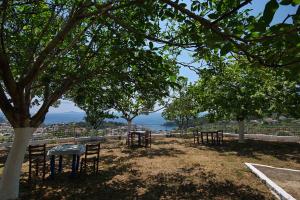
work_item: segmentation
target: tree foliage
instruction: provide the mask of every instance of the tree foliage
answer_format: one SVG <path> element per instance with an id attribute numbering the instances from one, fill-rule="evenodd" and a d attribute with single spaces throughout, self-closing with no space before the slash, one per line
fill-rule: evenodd
<path id="1" fill-rule="evenodd" d="M 110 70 L 108 74 L 102 74 L 85 82 L 78 84 L 73 91 L 71 97 L 79 106 L 88 112 L 96 114 L 97 110 L 107 113 L 112 112 L 112 109 L 121 113 L 121 117 L 129 121 L 141 114 L 146 114 L 153 111 L 155 104 L 163 100 L 164 97 L 168 96 L 172 89 L 178 86 L 177 80 L 178 68 L 174 63 L 149 50 L 140 49 L 136 51 L 131 49 L 122 54 L 120 62 L 110 66 Z M 112 71 L 115 67 L 116 71 Z"/>
<path id="2" fill-rule="evenodd" d="M 85 80 L 96 74 L 108 73 L 110 65 L 129 49 L 133 49 L 142 46 L 148 46 L 144 34 L 153 34 L 158 33 L 160 28 L 157 21 L 155 4 L 149 2 L 141 3 L 137 1 L 24 1 L 13 2 L 5 0 L 1 2 L 0 57 L 1 86 L 0 90 L 1 96 L 0 103 L 1 109 L 14 127 L 37 127 L 44 119 L 45 115 L 50 107 L 75 84 Z M 139 28 L 139 33 L 134 33 L 123 27 L 123 22 Z M 40 105 L 39 111 L 31 115 L 30 107 Z M 126 32 L 126 40 L 119 36 Z"/>
<path id="3" fill-rule="evenodd" d="M 298 71 L 298 67 L 300 60 L 300 55 L 299 18 L 300 14 L 299 1 L 293 0 L 289 1 L 283 0 L 279 1 L 275 0 L 269 0 L 266 5 L 262 14 L 257 16 L 252 16 L 250 10 L 245 8 L 253 2 L 250 0 L 232 0 L 220 1 L 210 0 L 206 1 L 192 0 L 189 4 L 181 3 L 181 1 L 162 0 L 160 1 L 166 3 L 166 9 L 161 13 L 162 17 L 176 22 L 179 29 L 168 35 L 173 39 L 172 41 L 185 49 L 194 51 L 194 56 L 195 60 L 204 59 L 208 61 L 214 59 L 212 55 L 222 56 L 231 59 L 239 60 L 241 58 L 247 58 L 250 64 L 254 66 L 285 67 Z M 280 7 L 284 8 L 288 6 L 295 7 L 297 11 L 293 13 L 286 14 L 285 18 L 280 22 L 274 21 L 274 17 Z"/>
<path id="4" fill-rule="evenodd" d="M 181 82 L 181 86 L 178 92 L 178 96 L 176 97 L 167 105 L 165 110 L 163 111 L 162 116 L 167 120 L 174 121 L 177 125 L 178 123 L 180 129 L 186 129 L 188 126 L 190 121 L 198 116 L 199 112 L 199 107 L 198 103 L 197 103 L 194 95 L 188 89 L 188 87 L 186 81 L 185 82 Z"/>
<path id="5" fill-rule="evenodd" d="M 198 103 L 203 106 L 204 110 L 202 111 L 207 111 L 217 119 L 223 118 L 243 120 L 249 117 L 262 117 L 271 114 L 275 112 L 280 114 L 293 115 L 298 115 L 299 111 L 299 105 L 300 97 L 297 91 L 297 81 L 293 81 L 288 78 L 289 76 L 283 70 L 273 70 L 262 68 L 257 68 L 249 67 L 247 63 L 220 64 L 216 67 L 202 70 L 201 78 L 192 88 L 193 92 L 197 94 Z"/>

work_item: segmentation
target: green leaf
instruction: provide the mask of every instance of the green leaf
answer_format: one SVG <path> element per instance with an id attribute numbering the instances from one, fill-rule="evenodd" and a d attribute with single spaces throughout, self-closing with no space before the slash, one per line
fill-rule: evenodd
<path id="1" fill-rule="evenodd" d="M 149 47 L 152 51 L 154 44 L 153 46 L 153 42 L 149 42 Z"/>
<path id="2" fill-rule="evenodd" d="M 278 0 L 271 0 L 266 4 L 262 18 L 266 25 L 267 27 L 270 24 L 273 19 L 273 18 L 275 14 L 275 13 L 279 7 L 279 5 L 277 1 Z"/>
<path id="3" fill-rule="evenodd" d="M 282 5 L 290 5 L 292 2 L 292 0 L 283 0 L 279 3 Z"/>
<path id="4" fill-rule="evenodd" d="M 299 5 L 300 4 L 300 0 L 293 0 L 293 4 L 295 5 Z"/>
<path id="5" fill-rule="evenodd" d="M 220 53 L 222 57 L 223 56 L 225 55 L 232 50 L 232 44 L 230 43 L 226 43 L 221 49 Z"/>
<path id="6" fill-rule="evenodd" d="M 188 5 L 184 3 L 180 3 L 179 6 L 184 7 L 186 7 Z"/>
<path id="7" fill-rule="evenodd" d="M 218 17 L 218 15 L 214 13 L 212 13 L 207 16 L 211 19 L 217 19 Z"/>

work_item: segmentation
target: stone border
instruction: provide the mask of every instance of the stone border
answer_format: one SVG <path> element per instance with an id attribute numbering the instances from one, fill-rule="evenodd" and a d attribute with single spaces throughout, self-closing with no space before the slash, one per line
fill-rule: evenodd
<path id="1" fill-rule="evenodd" d="M 56 143 L 67 142 L 90 141 L 97 140 L 101 140 L 105 138 L 118 138 L 120 137 L 116 135 L 113 135 L 109 136 L 90 136 L 74 138 L 75 137 L 60 138 L 56 138 L 40 140 L 34 140 L 30 141 L 30 144 L 42 144 L 47 143 L 45 144 L 51 143 L 58 142 Z M 260 134 L 245 134 L 245 139 L 249 139 L 256 140 L 264 141 L 283 142 L 300 143 L 300 136 L 279 136 Z M 152 134 L 153 139 L 161 137 L 167 137 L 168 135 L 169 134 Z M 5 143 L 0 143 L 0 147 L 8 147 L 12 145 L 12 142 L 3 142 Z M 224 133 L 225 138 L 226 137 L 238 137 L 238 134 L 230 133 Z M 173 133 L 169 135 L 171 136 L 178 136 L 182 134 L 178 133 Z M 126 136 L 121 136 L 122 138 L 126 138 Z M 187 135 L 191 135 L 193 134 L 189 134 Z"/>
<path id="2" fill-rule="evenodd" d="M 259 140 L 263 141 L 280 142 L 300 143 L 300 136 L 280 136 L 274 135 L 256 134 L 246 134 L 244 135 L 245 139 Z M 234 137 L 238 137 L 238 134 L 228 133 L 224 133 L 224 136 Z"/>
<path id="3" fill-rule="evenodd" d="M 76 137 L 78 138 L 73 137 L 59 138 L 55 138 L 40 140 L 31 140 L 29 143 L 29 144 L 34 145 L 47 144 L 56 143 L 75 142 L 85 142 L 96 141 L 100 141 L 106 138 L 111 138 L 118 139 L 120 136 L 111 135 L 113 136 L 94 136 Z M 7 148 L 5 147 L 10 147 L 12 144 L 12 142 L 3 142 L 5 143 L 0 143 L 0 148 L 2 147 Z M 165 137 L 167 136 L 163 134 L 152 134 L 152 138 L 156 138 Z M 122 140 L 126 138 L 126 136 L 121 136 Z"/>
<path id="4" fill-rule="evenodd" d="M 300 172 L 300 170 L 296 170 L 284 168 L 278 168 L 270 166 L 258 164 L 252 163 L 245 163 L 246 166 L 256 175 L 277 195 L 274 196 L 278 195 L 278 197 L 282 200 L 297 200 L 289 194 L 283 189 L 270 179 L 263 173 L 254 166 L 256 165 L 260 166 L 269 167 L 275 169 L 280 169 L 284 170 L 295 171 Z"/>

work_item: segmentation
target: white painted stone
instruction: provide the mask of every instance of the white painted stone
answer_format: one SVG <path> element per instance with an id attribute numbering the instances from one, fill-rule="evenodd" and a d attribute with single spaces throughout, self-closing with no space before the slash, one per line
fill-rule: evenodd
<path id="1" fill-rule="evenodd" d="M 246 166 L 255 174 L 273 191 L 278 195 L 281 200 L 297 200 L 289 194 L 283 189 L 270 179 L 263 173 L 255 167 L 255 165 L 269 167 L 271 166 L 255 164 L 253 163 L 245 163 Z M 292 171 L 291 169 L 281 168 L 276 168 L 277 169 L 291 170 Z M 296 170 L 296 171 L 300 171 L 300 170 Z M 272 167 L 273 168 L 274 168 L 276 167 Z"/>

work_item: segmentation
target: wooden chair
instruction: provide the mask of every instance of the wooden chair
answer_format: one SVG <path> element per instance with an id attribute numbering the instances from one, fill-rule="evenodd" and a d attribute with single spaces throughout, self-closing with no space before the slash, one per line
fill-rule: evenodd
<path id="1" fill-rule="evenodd" d="M 132 146 L 134 143 L 134 137 L 135 135 L 130 131 L 131 132 L 127 133 L 127 138 L 126 143 L 128 146 Z"/>
<path id="2" fill-rule="evenodd" d="M 218 145 L 223 143 L 223 131 L 221 130 L 219 130 L 212 133 L 212 144 L 216 144 Z"/>
<path id="3" fill-rule="evenodd" d="M 196 141 L 198 145 L 199 143 L 199 134 L 198 130 L 193 130 L 193 132 L 194 144 L 196 144 Z"/>
<path id="4" fill-rule="evenodd" d="M 43 181 L 45 179 L 46 167 L 46 146 L 45 144 L 43 145 L 29 145 L 28 149 L 29 155 L 29 174 L 28 181 L 30 182 L 32 178 L 32 172 L 33 164 L 35 167 L 35 175 L 38 176 L 38 175 L 40 164 L 42 165 L 42 177 Z"/>
<path id="5" fill-rule="evenodd" d="M 201 139 L 201 143 L 204 144 L 204 136 L 205 134 L 207 138 L 206 139 L 207 144 L 208 142 L 208 133 L 207 132 L 201 131 L 200 134 Z"/>
<path id="6" fill-rule="evenodd" d="M 218 144 L 223 144 L 223 130 L 218 130 L 217 133 L 218 133 L 217 136 L 218 136 L 217 141 Z"/>
<path id="7" fill-rule="evenodd" d="M 86 149 L 84 157 L 81 161 L 80 172 L 82 172 L 84 167 L 84 171 L 86 172 L 87 167 L 87 163 L 89 162 L 93 162 L 93 170 L 96 174 L 97 173 L 99 168 L 100 152 L 100 143 L 96 143 L 98 144 L 86 144 Z"/>
<path id="8" fill-rule="evenodd" d="M 147 131 L 145 135 L 145 140 L 144 138 L 145 143 L 145 147 L 150 147 L 151 148 L 152 139 L 151 136 L 151 131 Z"/>

